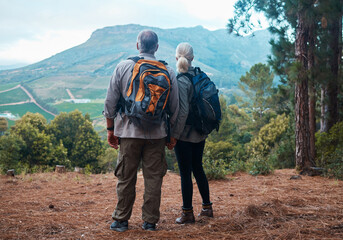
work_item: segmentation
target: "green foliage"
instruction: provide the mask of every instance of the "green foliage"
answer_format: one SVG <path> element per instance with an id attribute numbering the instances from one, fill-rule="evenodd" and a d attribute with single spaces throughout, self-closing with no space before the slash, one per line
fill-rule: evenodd
<path id="1" fill-rule="evenodd" d="M 104 152 L 103 146 L 100 138 L 93 128 L 91 122 L 87 120 L 82 126 L 79 126 L 78 131 L 75 136 L 75 141 L 72 149 L 71 150 L 70 159 L 73 166 L 85 167 L 88 164 L 95 166 L 97 165 L 98 159 Z"/>
<path id="2" fill-rule="evenodd" d="M 217 179 L 225 179 L 225 177 L 228 173 L 227 169 L 227 163 L 222 159 L 216 159 L 208 158 L 204 158 L 203 163 L 204 171 L 208 179 L 208 180 Z"/>
<path id="3" fill-rule="evenodd" d="M 29 168 L 33 168 L 36 165 L 49 165 L 51 166 L 60 162 L 65 163 L 68 167 L 68 162 L 66 156 L 66 151 L 61 143 L 53 144 L 53 136 L 46 133 L 47 127 L 48 127 L 46 119 L 41 115 L 37 113 L 27 113 L 19 120 L 15 124 L 11 129 L 10 133 L 14 137 L 22 139 L 25 143 L 25 145 L 21 147 L 20 151 L 22 156 L 21 163 L 27 164 Z"/>
<path id="4" fill-rule="evenodd" d="M 214 160 L 221 159 L 225 161 L 225 162 L 229 162 L 232 156 L 233 147 L 231 143 L 226 141 L 221 141 L 214 143 L 210 141 L 207 141 L 205 146 L 204 153 L 204 158 L 206 158 Z"/>
<path id="5" fill-rule="evenodd" d="M 316 133 L 316 140 L 317 156 L 316 161 L 318 166 L 323 167 L 327 176 L 343 179 L 343 125 L 343 121 L 336 124 L 330 129 L 328 133 L 322 132 L 321 134 L 320 132 Z"/>
<path id="6" fill-rule="evenodd" d="M 105 163 L 101 166 L 98 165 L 100 156 L 103 156 L 104 150 L 103 144 L 92 126 L 89 115 L 82 116 L 80 112 L 76 111 L 69 114 L 62 114 L 56 117 L 49 125 L 43 116 L 39 114 L 27 113 L 12 126 L 9 134 L 1 137 L 0 142 L 0 156 L 1 154 L 0 167 L 4 171 L 10 168 L 15 168 L 17 172 L 24 172 L 45 171 L 50 169 L 56 165 L 64 165 L 69 169 L 76 166 L 83 167 L 87 167 L 95 172 L 100 172 L 101 167 L 105 167 Z"/>
<path id="7" fill-rule="evenodd" d="M 288 127 L 289 123 L 289 117 L 284 114 L 280 115 L 278 115 L 275 119 L 271 119 L 270 122 L 261 128 L 258 134 L 249 144 L 249 148 L 248 148 L 251 155 L 254 156 L 258 155 L 265 156 L 269 154 L 271 150 L 280 139 L 280 138 L 284 132 L 285 132 Z"/>
<path id="8" fill-rule="evenodd" d="M 28 124 L 35 128 L 39 131 L 45 131 L 47 127 L 47 120 L 42 115 L 38 113 L 34 113 L 28 112 L 22 118 L 16 122 L 16 124 L 12 129 L 12 131 L 17 132 L 17 133 L 23 129 L 26 124 Z"/>
<path id="9" fill-rule="evenodd" d="M 294 122 L 292 117 L 289 117 L 289 122 L 288 127 L 285 132 L 281 135 L 280 139 L 275 145 L 272 149 L 270 154 L 268 156 L 269 161 L 271 162 L 273 167 L 276 168 L 282 169 L 283 168 L 294 168 L 295 166 L 295 133 L 294 128 L 295 130 Z"/>
<path id="10" fill-rule="evenodd" d="M 254 176 L 259 175 L 268 175 L 272 173 L 273 171 L 273 170 L 272 166 L 268 160 L 259 155 L 257 155 L 247 161 L 247 167 L 248 173 Z"/>
<path id="11" fill-rule="evenodd" d="M 238 172 L 245 172 L 246 170 L 246 163 L 244 161 L 240 160 L 233 159 L 235 160 L 230 161 L 228 165 L 228 173 L 230 174 L 234 174 Z"/>
<path id="12" fill-rule="evenodd" d="M 6 173 L 7 170 L 12 169 L 18 169 L 20 165 L 20 162 L 22 158 L 22 149 L 25 148 L 25 142 L 21 139 L 23 138 L 7 134 L 6 135 L 0 136 L 0 168 L 2 172 L 2 173 Z"/>
<path id="13" fill-rule="evenodd" d="M 178 172 L 179 171 L 177 162 L 175 154 L 175 151 L 174 150 L 170 150 L 166 149 L 165 152 L 166 150 L 166 158 L 168 169 L 174 171 L 174 172 Z"/>
<path id="14" fill-rule="evenodd" d="M 270 66 L 260 63 L 258 63 L 251 67 L 250 71 L 246 73 L 246 75 L 241 77 L 239 84 L 240 89 L 244 92 L 249 99 L 256 114 L 255 119 L 261 118 L 265 109 L 269 107 L 270 103 L 271 96 L 273 91 L 272 87 L 273 83 L 274 75 L 270 70 Z"/>
<path id="15" fill-rule="evenodd" d="M 114 171 L 116 165 L 118 153 L 118 150 L 117 150 L 113 148 L 107 148 L 104 153 L 99 159 L 98 164 L 98 165 L 100 172 L 105 173 Z"/>
<path id="16" fill-rule="evenodd" d="M 209 180 L 210 179 L 221 179 L 225 178 L 226 174 L 228 173 L 227 169 L 228 165 L 227 163 L 229 162 L 232 155 L 232 153 L 233 147 L 231 143 L 222 141 L 215 143 L 208 141 L 207 140 L 206 145 L 204 150 L 203 161 L 203 165 L 205 173 Z"/>
<path id="17" fill-rule="evenodd" d="M 212 142 L 227 141 L 229 136 L 233 135 L 236 131 L 236 127 L 234 123 L 230 121 L 229 116 L 229 111 L 227 106 L 226 101 L 223 95 L 220 95 L 220 102 L 222 115 L 222 119 L 220 125 L 218 133 L 215 129 L 210 135 L 209 134 L 208 140 Z"/>
<path id="18" fill-rule="evenodd" d="M 1 117 L 0 118 L 0 135 L 1 137 L 8 128 L 8 123 L 6 119 L 7 118 Z"/>
<path id="19" fill-rule="evenodd" d="M 81 112 L 77 110 L 69 113 L 62 113 L 57 116 L 50 124 L 48 130 L 50 134 L 54 135 L 55 142 L 59 142 L 62 141 L 64 146 L 67 150 L 67 154 L 68 158 L 71 162 L 71 166 L 85 167 L 86 164 L 90 164 L 96 166 L 99 158 L 102 154 L 104 150 L 103 145 L 97 133 L 94 129 L 90 120 L 89 115 L 83 116 Z"/>
<path id="20" fill-rule="evenodd" d="M 93 174 L 94 168 L 94 167 L 89 164 L 86 164 L 85 168 L 84 166 L 85 174 L 90 175 L 92 172 Z"/>

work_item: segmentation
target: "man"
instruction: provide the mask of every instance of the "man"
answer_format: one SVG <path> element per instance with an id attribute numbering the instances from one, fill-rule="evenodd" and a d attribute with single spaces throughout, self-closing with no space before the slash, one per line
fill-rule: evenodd
<path id="1" fill-rule="evenodd" d="M 131 120 L 123 113 L 117 116 L 116 107 L 119 100 L 120 96 L 125 96 L 127 87 L 132 75 L 132 71 L 135 64 L 134 60 L 125 60 L 117 65 L 111 78 L 106 97 L 104 111 L 104 115 L 107 120 L 108 142 L 111 147 L 117 149 L 120 141 L 120 149 L 116 168 L 114 174 L 118 178 L 117 187 L 117 192 L 118 202 L 112 217 L 115 221 L 111 224 L 110 229 L 121 232 L 128 230 L 128 221 L 131 215 L 133 206 L 135 199 L 135 188 L 137 177 L 137 169 L 141 160 L 145 187 L 144 196 L 144 200 L 142 208 L 142 218 L 144 222 L 142 228 L 145 230 L 155 230 L 160 216 L 159 207 L 160 209 L 162 179 L 167 170 L 167 165 L 165 157 L 166 133 L 166 124 L 163 120 L 157 127 L 146 129 L 137 124 L 133 124 Z M 158 48 L 158 38 L 155 32 L 148 30 L 141 31 L 137 38 L 137 49 L 139 52 L 139 57 L 149 60 L 156 60 L 154 55 Z M 169 96 L 168 105 L 171 117 L 170 122 L 172 126 L 177 116 L 179 107 L 177 81 L 173 70 L 167 66 L 167 69 L 170 76 L 171 86 L 171 90 Z M 172 148 L 176 143 L 168 144 L 168 148 Z"/>

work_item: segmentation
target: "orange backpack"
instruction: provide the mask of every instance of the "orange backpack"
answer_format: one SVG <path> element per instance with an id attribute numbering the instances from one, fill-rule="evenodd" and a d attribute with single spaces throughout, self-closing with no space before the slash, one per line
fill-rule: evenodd
<path id="1" fill-rule="evenodd" d="M 149 126 L 152 124 L 160 124 L 162 120 L 165 120 L 165 114 L 168 100 L 171 88 L 171 82 L 169 74 L 166 67 L 167 63 L 163 61 L 148 60 L 138 57 L 135 57 L 129 58 L 135 62 L 131 79 L 128 83 L 126 94 L 124 97 L 124 112 L 130 119 L 134 123 L 145 126 Z"/>

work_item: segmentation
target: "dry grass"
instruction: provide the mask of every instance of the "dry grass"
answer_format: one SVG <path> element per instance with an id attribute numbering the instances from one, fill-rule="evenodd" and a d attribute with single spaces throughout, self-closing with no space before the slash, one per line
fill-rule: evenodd
<path id="1" fill-rule="evenodd" d="M 116 203 L 115 187 L 116 181 L 113 174 L 99 175 L 83 175 L 75 173 L 58 174 L 54 173 L 47 173 L 17 176 L 13 178 L 2 176 L 0 180 L 0 239 L 343 239 L 343 182 L 319 177 L 310 177 L 304 176 L 297 180 L 290 180 L 291 176 L 296 174 L 294 170 L 285 169 L 276 171 L 273 175 L 255 177 L 245 174 L 229 176 L 227 180 L 210 181 L 211 199 L 213 203 L 215 218 L 211 219 L 196 219 L 196 224 L 186 225 L 177 225 L 173 223 L 179 215 L 181 206 L 180 180 L 178 175 L 169 172 L 164 179 L 162 198 L 161 217 L 157 232 L 147 232 L 141 229 L 141 208 L 143 192 L 143 179 L 141 174 L 138 175 L 136 203 L 129 224 L 129 232 L 119 233 L 109 230 L 109 226 L 112 222 L 111 215 Z M 201 204 L 200 196 L 195 185 L 193 205 L 196 213 L 200 212 Z"/>

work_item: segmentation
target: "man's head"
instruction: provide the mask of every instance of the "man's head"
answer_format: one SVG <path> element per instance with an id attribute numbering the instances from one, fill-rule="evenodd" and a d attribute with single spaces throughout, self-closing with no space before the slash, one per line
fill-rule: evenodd
<path id="1" fill-rule="evenodd" d="M 153 54 L 157 51 L 158 47 L 158 38 L 156 33 L 150 30 L 144 30 L 140 32 L 137 38 L 137 49 L 138 49 L 140 53 L 144 53 Z"/>

